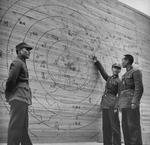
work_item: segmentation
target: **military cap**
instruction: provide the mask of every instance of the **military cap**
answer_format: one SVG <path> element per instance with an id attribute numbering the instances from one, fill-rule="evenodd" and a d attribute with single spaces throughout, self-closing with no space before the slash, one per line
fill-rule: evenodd
<path id="1" fill-rule="evenodd" d="M 26 48 L 30 50 L 33 49 L 31 46 L 24 42 L 21 42 L 23 43 L 19 43 L 16 47 L 16 50 L 19 50 L 23 48 Z"/>
<path id="2" fill-rule="evenodd" d="M 114 67 L 116 67 L 121 69 L 121 65 L 117 63 L 115 63 L 111 66 Z"/>

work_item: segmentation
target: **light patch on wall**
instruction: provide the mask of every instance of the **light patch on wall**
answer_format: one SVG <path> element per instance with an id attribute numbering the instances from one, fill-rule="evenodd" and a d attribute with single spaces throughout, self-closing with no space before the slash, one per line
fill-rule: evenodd
<path id="1" fill-rule="evenodd" d="M 117 0 L 129 6 L 134 8 L 139 11 L 140 11 L 145 14 L 149 16 L 150 16 L 150 0 Z"/>

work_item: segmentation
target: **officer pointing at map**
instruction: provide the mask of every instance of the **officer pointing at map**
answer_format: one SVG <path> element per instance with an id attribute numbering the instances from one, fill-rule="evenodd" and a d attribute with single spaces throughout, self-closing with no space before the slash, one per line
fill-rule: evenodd
<path id="1" fill-rule="evenodd" d="M 121 140 L 120 123 L 118 114 L 118 110 L 117 112 L 114 111 L 115 109 L 116 104 L 118 100 L 118 95 L 117 97 L 118 92 L 119 84 L 120 83 L 119 74 L 121 70 L 121 65 L 116 63 L 112 65 L 112 71 L 113 75 L 112 76 L 108 75 L 106 71 L 104 69 L 101 63 L 98 61 L 96 56 L 93 57 L 94 63 L 94 64 L 106 82 L 105 90 L 103 95 L 102 98 L 100 106 L 102 110 L 102 121 L 103 135 L 103 139 L 104 145 L 121 145 Z"/>

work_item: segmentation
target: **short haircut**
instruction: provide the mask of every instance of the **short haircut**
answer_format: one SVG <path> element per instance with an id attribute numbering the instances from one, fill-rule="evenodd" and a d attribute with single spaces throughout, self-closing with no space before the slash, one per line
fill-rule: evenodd
<path id="1" fill-rule="evenodd" d="M 125 56 L 125 60 L 128 60 L 130 65 L 132 65 L 132 64 L 134 61 L 134 59 L 132 55 L 128 54 L 125 54 L 127 55 L 123 55 Z"/>
<path id="2" fill-rule="evenodd" d="M 16 54 L 18 55 L 18 50 L 16 50 Z"/>

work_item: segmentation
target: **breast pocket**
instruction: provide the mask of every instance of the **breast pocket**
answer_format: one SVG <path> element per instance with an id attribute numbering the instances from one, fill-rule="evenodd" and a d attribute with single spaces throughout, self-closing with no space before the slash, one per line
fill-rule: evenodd
<path id="1" fill-rule="evenodd" d="M 112 85 L 117 86 L 118 82 L 117 84 L 117 81 L 112 81 Z"/>
<path id="2" fill-rule="evenodd" d="M 126 76 L 126 83 L 128 84 L 132 84 L 132 82 L 133 78 L 131 74 L 130 74 Z"/>
<path id="3" fill-rule="evenodd" d="M 118 82 L 114 80 L 113 80 L 111 84 L 111 89 L 116 92 L 118 92 Z"/>
<path id="4" fill-rule="evenodd" d="M 20 75 L 22 78 L 28 78 L 29 74 L 28 76 L 28 71 L 26 66 L 24 65 L 23 64 Z"/>

